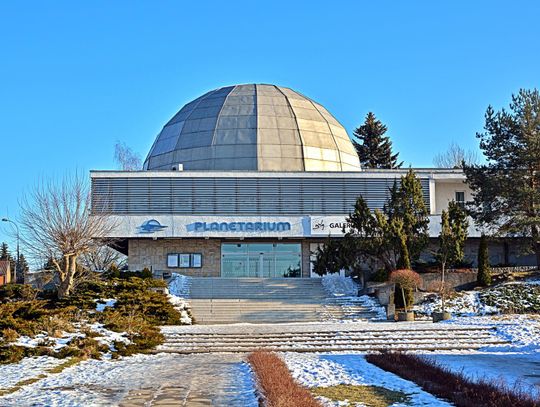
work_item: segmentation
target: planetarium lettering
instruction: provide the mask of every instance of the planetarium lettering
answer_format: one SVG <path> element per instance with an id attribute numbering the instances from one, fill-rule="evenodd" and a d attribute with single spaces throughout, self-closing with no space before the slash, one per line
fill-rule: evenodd
<path id="1" fill-rule="evenodd" d="M 192 228 L 187 229 L 196 232 L 205 232 L 209 231 L 224 232 L 282 232 L 291 230 L 291 226 L 289 222 L 196 222 L 192 224 Z"/>

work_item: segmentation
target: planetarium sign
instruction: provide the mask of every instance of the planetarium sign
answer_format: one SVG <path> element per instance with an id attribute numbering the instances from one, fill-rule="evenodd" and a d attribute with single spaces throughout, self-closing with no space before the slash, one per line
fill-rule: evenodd
<path id="1" fill-rule="evenodd" d="M 291 226 L 290 222 L 194 222 L 193 224 L 187 225 L 187 230 L 197 232 L 271 232 L 278 232 L 289 231 L 291 230 Z"/>

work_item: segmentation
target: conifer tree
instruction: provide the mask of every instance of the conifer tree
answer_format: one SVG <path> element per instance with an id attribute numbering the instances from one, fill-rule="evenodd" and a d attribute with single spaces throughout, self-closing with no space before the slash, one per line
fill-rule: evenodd
<path id="1" fill-rule="evenodd" d="M 392 143 L 389 137 L 385 135 L 387 130 L 387 126 L 377 119 L 373 113 L 369 112 L 366 116 L 364 123 L 353 131 L 353 142 L 359 157 L 361 165 L 366 168 L 376 168 L 385 169 L 400 168 L 404 162 L 398 162 L 398 157 L 399 153 L 392 153 Z"/>
<path id="2" fill-rule="evenodd" d="M 17 275 L 23 278 L 29 270 L 29 266 L 24 254 L 21 253 L 19 257 Z"/>
<path id="3" fill-rule="evenodd" d="M 537 89 L 529 90 L 521 89 L 517 95 L 512 95 L 512 100 L 508 110 L 502 109 L 497 112 L 489 105 L 485 115 L 485 132 L 476 134 L 480 141 L 480 147 L 486 159 L 486 163 L 481 165 L 464 166 L 467 182 L 473 191 L 473 203 L 467 207 L 478 225 L 498 230 L 498 234 L 524 237 L 528 240 L 530 250 L 536 254 L 536 265 L 540 267 L 540 111 L 540 93 Z"/>
<path id="4" fill-rule="evenodd" d="M 421 183 L 412 169 L 409 169 L 408 173 L 401 177 L 399 188 L 396 182 L 390 192 L 390 197 L 384 208 L 385 213 L 389 219 L 400 219 L 403 223 L 403 233 L 408 251 L 408 255 L 411 262 L 417 261 L 423 249 L 425 249 L 429 242 L 429 235 L 428 231 L 429 223 L 428 210 L 425 204 Z"/>
<path id="5" fill-rule="evenodd" d="M 0 244 L 0 260 L 6 260 L 10 259 L 9 249 L 7 244 L 5 242 L 2 242 L 1 246 Z"/>
<path id="6" fill-rule="evenodd" d="M 478 252 L 478 268 L 477 281 L 479 285 L 484 286 L 489 286 L 492 281 L 491 272 L 489 262 L 488 244 L 486 236 L 482 233 L 480 240 Z"/>

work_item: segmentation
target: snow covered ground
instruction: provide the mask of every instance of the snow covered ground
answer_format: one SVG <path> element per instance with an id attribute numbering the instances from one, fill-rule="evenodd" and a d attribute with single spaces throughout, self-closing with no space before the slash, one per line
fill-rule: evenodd
<path id="1" fill-rule="evenodd" d="M 58 374 L 53 374 L 18 391 L 0 398 L 0 406 L 109 406 L 118 405 L 121 400 L 132 391 L 136 392 L 144 390 L 150 393 L 150 397 L 169 392 L 177 405 L 181 405 L 192 396 L 211 400 L 213 405 L 226 406 L 258 406 L 254 384 L 249 367 L 242 361 L 242 357 L 237 355 L 189 355 L 185 356 L 165 354 L 157 355 L 139 355 L 108 361 L 88 360 L 66 369 Z M 32 362 L 32 366 L 43 363 L 41 359 Z"/>
<path id="2" fill-rule="evenodd" d="M 188 300 L 189 296 L 191 283 L 189 277 L 177 273 L 173 273 L 168 285 L 169 294 L 168 295 L 168 299 L 181 314 L 181 320 L 182 324 L 188 325 L 192 324 L 192 319 L 189 311 L 191 307 Z"/>
<path id="3" fill-rule="evenodd" d="M 327 274 L 322 277 L 322 284 L 325 290 L 330 296 L 337 297 L 349 297 L 358 295 L 358 287 L 356 283 L 349 277 L 343 277 L 336 273 L 334 274 Z"/>
<path id="4" fill-rule="evenodd" d="M 41 356 L 39 357 L 24 358 L 20 362 L 6 365 L 0 365 L 0 390 L 4 389 L 8 389 L 14 386 L 21 381 L 34 378 L 42 374 L 47 370 L 59 365 L 64 362 L 63 360 L 47 356 Z"/>
<path id="5" fill-rule="evenodd" d="M 424 391 L 415 384 L 383 370 L 367 362 L 362 354 L 348 354 L 344 355 L 332 354 L 312 354 L 284 353 L 284 358 L 293 376 L 299 383 L 308 387 L 326 387 L 340 384 L 363 385 L 374 385 L 406 393 L 411 399 L 411 406 L 452 406 Z M 328 400 L 322 400 L 328 406 L 339 406 L 339 402 L 332 402 Z M 392 406 L 399 406 L 399 403 Z"/>
<path id="6" fill-rule="evenodd" d="M 322 284 L 326 292 L 329 296 L 325 304 L 326 311 L 323 315 L 323 320 L 327 322 L 351 323 L 368 319 L 371 320 L 386 320 L 386 313 L 384 308 L 373 298 L 366 295 L 358 296 L 359 286 L 349 277 L 343 277 L 338 274 L 327 274 L 322 277 Z M 337 306 L 339 309 L 336 313 Z"/>
<path id="7" fill-rule="evenodd" d="M 519 389 L 525 392 L 537 395 L 540 395 L 540 358 L 538 354 L 501 353 L 489 352 L 484 353 L 464 354 L 431 354 L 426 356 L 457 373 L 461 373 L 474 380 L 486 379 L 504 383 L 511 388 Z"/>

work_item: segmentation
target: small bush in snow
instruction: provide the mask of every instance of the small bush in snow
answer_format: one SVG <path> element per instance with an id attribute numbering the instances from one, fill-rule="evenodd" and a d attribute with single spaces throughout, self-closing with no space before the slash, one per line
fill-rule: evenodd
<path id="1" fill-rule="evenodd" d="M 421 284 L 421 279 L 418 273 L 417 273 L 412 270 L 404 269 L 396 270 L 391 273 L 389 277 L 389 281 L 396 284 L 396 293 L 400 292 L 403 306 L 406 311 L 408 307 L 412 306 L 413 300 L 411 298 L 413 290 Z"/>

